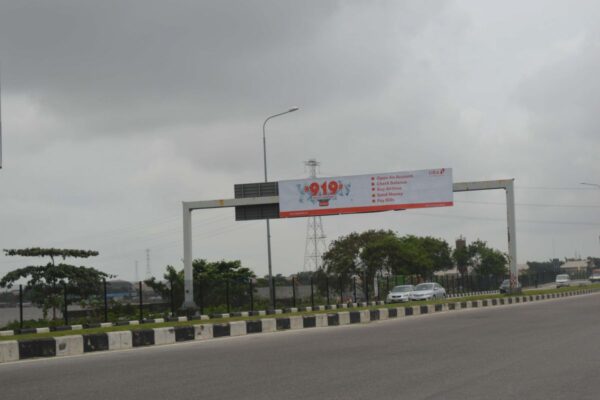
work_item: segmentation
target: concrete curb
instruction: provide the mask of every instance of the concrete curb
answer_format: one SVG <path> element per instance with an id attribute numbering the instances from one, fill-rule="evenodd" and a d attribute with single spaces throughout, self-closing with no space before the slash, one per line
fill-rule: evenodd
<path id="1" fill-rule="evenodd" d="M 328 311 L 340 309 L 347 309 L 371 306 L 385 305 L 386 301 L 369 301 L 371 302 L 349 303 L 300 307 L 293 307 L 281 309 L 273 309 L 253 311 L 247 311 L 227 313 L 216 313 L 209 315 L 201 315 L 193 317 L 173 317 L 126 321 L 97 323 L 93 323 L 82 325 L 68 325 L 38 328 L 27 328 L 12 330 L 0 331 L 0 336 L 12 336 L 22 334 L 26 334 L 45 333 L 57 331 L 74 330 L 80 330 L 88 328 L 102 328 L 116 326 L 120 326 L 137 325 L 149 323 L 180 322 L 202 321 L 219 318 L 220 319 L 233 317 L 264 316 L 303 311 Z M 447 296 L 448 299 L 478 295 L 491 294 L 497 294 L 498 290 L 494 291 L 472 292 Z"/>
<path id="2" fill-rule="evenodd" d="M 543 295 L 524 295 L 494 299 L 434 304 L 406 307 L 396 307 L 351 311 L 342 311 L 309 315 L 270 318 L 215 324 L 207 323 L 184 326 L 111 332 L 96 334 L 71 335 L 40 339 L 0 341 L 0 363 L 43 357 L 54 357 L 76 355 L 92 352 L 128 349 L 138 347 L 171 344 L 179 342 L 238 336 L 260 333 L 270 333 L 278 331 L 368 323 L 377 321 L 475 308 L 482 308 L 502 306 L 596 293 L 600 290 L 590 290 L 577 291 Z"/>

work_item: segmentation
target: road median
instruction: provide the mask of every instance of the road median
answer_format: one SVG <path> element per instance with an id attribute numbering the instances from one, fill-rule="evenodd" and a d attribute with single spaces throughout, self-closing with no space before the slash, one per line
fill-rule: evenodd
<path id="1" fill-rule="evenodd" d="M 35 334 L 34 338 L 18 336 L 4 336 L 0 342 L 0 363 L 36 358 L 60 357 L 102 351 L 118 350 L 183 342 L 282 331 L 368 323 L 386 320 L 478 308 L 478 309 L 512 305 L 596 293 L 600 290 L 599 286 L 579 289 L 546 291 L 543 293 L 530 293 L 513 296 L 492 295 L 488 298 L 456 299 L 421 304 L 391 305 L 366 307 L 356 310 L 324 312 L 320 310 L 274 315 L 270 319 L 259 316 L 238 317 L 234 320 L 218 320 L 199 324 L 192 321 L 163 322 L 147 325 L 100 327 L 92 331 L 84 329 L 80 330 L 81 334 L 74 335 L 72 331 L 58 331 Z"/>

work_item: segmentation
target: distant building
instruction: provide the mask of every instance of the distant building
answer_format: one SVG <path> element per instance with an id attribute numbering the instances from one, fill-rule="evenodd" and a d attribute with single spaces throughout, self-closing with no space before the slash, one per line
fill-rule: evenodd
<path id="1" fill-rule="evenodd" d="M 568 273 L 572 273 L 583 272 L 587 271 L 589 263 L 589 260 L 585 260 L 577 259 L 579 260 L 571 259 L 572 260 L 567 259 L 560 267 L 561 271 Z"/>
<path id="2" fill-rule="evenodd" d="M 107 281 L 107 297 L 110 299 L 121 299 L 131 297 L 136 294 L 136 290 L 133 284 L 130 282 L 122 280 Z"/>
<path id="3" fill-rule="evenodd" d="M 460 274 L 457 268 L 455 267 L 453 267 L 453 268 L 445 270 L 436 271 L 435 270 L 434 275 L 439 277 L 446 276 L 459 276 Z M 470 272 L 470 267 L 468 267 L 468 272 Z"/>

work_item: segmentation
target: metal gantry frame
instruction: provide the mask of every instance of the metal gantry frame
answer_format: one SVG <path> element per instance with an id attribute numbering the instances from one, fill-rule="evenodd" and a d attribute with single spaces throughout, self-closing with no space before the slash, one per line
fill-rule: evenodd
<path id="1" fill-rule="evenodd" d="M 194 292 L 192 258 L 192 228 L 191 219 L 193 210 L 235 207 L 242 206 L 275 204 L 279 203 L 279 196 L 270 196 L 266 197 L 258 197 L 216 200 L 183 202 L 183 223 L 184 299 L 183 308 L 190 309 L 197 308 L 194 299 Z M 514 190 L 514 179 L 501 180 L 466 182 L 453 183 L 453 192 L 461 192 L 504 189 L 506 193 L 508 250 L 511 281 L 511 288 L 517 287 L 518 283 L 517 260 L 516 233 Z"/>

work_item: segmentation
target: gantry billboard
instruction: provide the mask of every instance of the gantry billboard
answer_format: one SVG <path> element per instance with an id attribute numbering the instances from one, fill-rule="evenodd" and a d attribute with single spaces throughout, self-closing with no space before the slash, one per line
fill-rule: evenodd
<path id="1" fill-rule="evenodd" d="M 279 214 L 280 218 L 360 213 L 419 208 L 453 206 L 453 185 L 451 168 L 439 168 L 413 171 L 392 172 L 350 176 L 296 179 L 278 182 L 279 205 Z"/>

